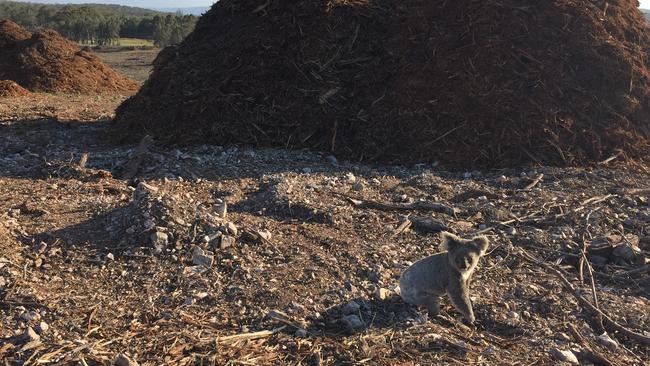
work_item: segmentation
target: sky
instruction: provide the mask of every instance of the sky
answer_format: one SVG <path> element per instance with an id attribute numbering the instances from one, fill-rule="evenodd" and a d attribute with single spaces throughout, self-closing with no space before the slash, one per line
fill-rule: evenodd
<path id="1" fill-rule="evenodd" d="M 210 6 L 215 0 L 129 0 L 84 0 L 80 1 L 76 0 L 32 0 L 33 2 L 52 3 L 86 3 L 90 2 L 99 3 L 113 3 L 132 6 L 150 8 L 182 7 Z M 641 8 L 650 9 L 650 0 L 640 0 Z"/>
<path id="2" fill-rule="evenodd" d="M 74 0 L 31 0 L 31 2 L 48 3 L 109 3 L 148 8 L 168 8 L 166 7 L 175 8 L 195 7 L 204 6 L 211 6 L 214 1 L 212 0 L 129 0 Z"/>

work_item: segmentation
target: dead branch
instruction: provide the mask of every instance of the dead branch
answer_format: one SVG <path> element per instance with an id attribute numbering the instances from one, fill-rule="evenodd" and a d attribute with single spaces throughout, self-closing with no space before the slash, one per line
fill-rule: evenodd
<path id="1" fill-rule="evenodd" d="M 137 146 L 133 155 L 129 161 L 121 178 L 128 181 L 135 177 L 143 161 L 146 154 L 150 148 L 153 144 L 153 139 L 150 135 L 146 135 L 140 142 L 138 146 Z"/>
<path id="2" fill-rule="evenodd" d="M 521 190 L 524 191 L 528 191 L 530 190 L 540 183 L 544 177 L 544 174 L 539 174 L 534 180 Z"/>
<path id="3" fill-rule="evenodd" d="M 340 194 L 343 196 L 357 208 L 362 208 L 375 209 L 383 211 L 408 211 L 410 210 L 443 213 L 452 216 L 456 216 L 458 210 L 452 207 L 440 203 L 420 201 L 406 204 L 384 203 L 376 201 L 356 199 L 346 195 Z"/>
<path id="4" fill-rule="evenodd" d="M 252 340 L 270 337 L 271 336 L 281 331 L 286 328 L 286 325 L 272 330 L 267 330 L 249 333 L 244 333 L 227 336 L 219 337 L 214 341 L 218 344 L 227 343 L 231 343 L 243 340 Z"/>
<path id="5" fill-rule="evenodd" d="M 578 355 L 578 357 L 586 360 L 591 362 L 595 365 L 613 366 L 615 364 L 609 360 L 605 357 L 597 352 L 591 349 L 588 342 L 574 325 L 569 323 L 568 326 L 569 331 L 573 334 L 577 341 L 583 346 Z"/>
<path id="6" fill-rule="evenodd" d="M 448 226 L 440 221 L 427 217 L 411 217 L 410 220 L 412 223 L 413 228 L 421 232 L 428 233 L 437 233 L 443 231 L 448 230 Z"/>
<path id="7" fill-rule="evenodd" d="M 520 248 L 520 252 L 516 255 L 529 262 L 540 266 L 552 273 L 559 278 L 564 288 L 570 292 L 584 309 L 593 314 L 602 316 L 603 322 L 608 326 L 627 337 L 638 342 L 646 345 L 650 345 L 650 337 L 632 331 L 619 324 L 593 305 L 579 293 L 567 279 L 560 270 L 533 257 L 522 248 Z"/>

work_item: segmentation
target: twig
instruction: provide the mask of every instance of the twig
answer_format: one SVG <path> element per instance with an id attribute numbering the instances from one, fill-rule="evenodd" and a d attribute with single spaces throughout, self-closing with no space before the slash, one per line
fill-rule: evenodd
<path id="1" fill-rule="evenodd" d="M 609 360 L 602 355 L 596 352 L 589 347 L 589 344 L 586 339 L 582 336 L 578 330 L 574 325 L 569 323 L 568 328 L 569 330 L 583 347 L 578 355 L 578 357 L 585 359 L 597 365 L 613 366 L 615 364 Z"/>
<path id="2" fill-rule="evenodd" d="M 399 235 L 403 232 L 405 231 L 412 226 L 412 222 L 408 216 L 406 216 L 401 224 L 396 228 L 391 236 L 391 237 L 395 237 Z"/>
<path id="3" fill-rule="evenodd" d="M 562 284 L 576 299 L 583 308 L 593 314 L 598 314 L 602 317 L 604 324 L 605 324 L 629 338 L 645 345 L 650 345 L 650 337 L 632 331 L 619 324 L 593 305 L 578 292 L 562 273 L 561 271 L 554 267 L 539 260 L 534 258 L 522 248 L 520 248 L 520 253 L 517 254 L 519 257 L 529 262 L 540 266 L 553 273 L 557 277 L 559 278 Z"/>
<path id="4" fill-rule="evenodd" d="M 532 182 L 522 189 L 522 191 L 528 191 L 530 190 L 540 183 L 544 177 L 544 174 L 539 174 Z"/>
<path id="5" fill-rule="evenodd" d="M 237 334 L 223 337 L 219 337 L 214 341 L 218 344 L 223 343 L 230 343 L 243 340 L 252 340 L 270 337 L 271 336 L 281 331 L 286 328 L 286 325 L 272 330 L 267 330 L 249 333 L 245 333 Z"/>

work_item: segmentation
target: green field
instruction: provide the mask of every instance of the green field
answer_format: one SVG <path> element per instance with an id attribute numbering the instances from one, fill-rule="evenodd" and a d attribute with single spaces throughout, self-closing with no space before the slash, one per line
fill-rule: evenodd
<path id="1" fill-rule="evenodd" d="M 152 40 L 133 38 L 120 38 L 120 46 L 137 46 L 135 47 L 143 46 L 149 46 L 153 47 L 154 45 L 153 41 Z"/>

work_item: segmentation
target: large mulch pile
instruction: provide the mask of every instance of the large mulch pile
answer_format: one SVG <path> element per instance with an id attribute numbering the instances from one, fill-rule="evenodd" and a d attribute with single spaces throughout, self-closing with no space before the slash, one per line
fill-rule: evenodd
<path id="1" fill-rule="evenodd" d="M 9 80 L 0 80 L 0 97 L 17 97 L 29 95 L 29 91 L 25 89 L 13 81 Z"/>
<path id="2" fill-rule="evenodd" d="M 80 50 L 78 46 L 61 36 L 53 30 L 46 30 L 33 34 L 23 29 L 12 21 L 0 21 L 0 79 L 6 79 L 14 81 L 23 87 L 32 91 L 79 93 L 93 93 L 134 92 L 138 87 L 135 82 L 118 74 L 107 66 L 97 57 L 91 53 Z"/>
<path id="3" fill-rule="evenodd" d="M 649 77 L 647 55 L 650 39 L 635 0 L 613 2 L 564 0 L 548 1 L 520 0 L 455 1 L 389 0 L 363 1 L 336 0 L 283 1 L 222 0 L 202 17 L 195 31 L 179 46 L 165 50 L 155 63 L 155 71 L 142 90 L 118 110 L 116 125 L 126 138 L 151 133 L 169 143 L 209 142 L 319 149 L 355 159 L 408 163 L 438 161 L 454 166 L 502 166 L 532 162 L 573 165 L 605 159 L 622 151 L 627 158 L 644 158 L 648 147 Z"/>

